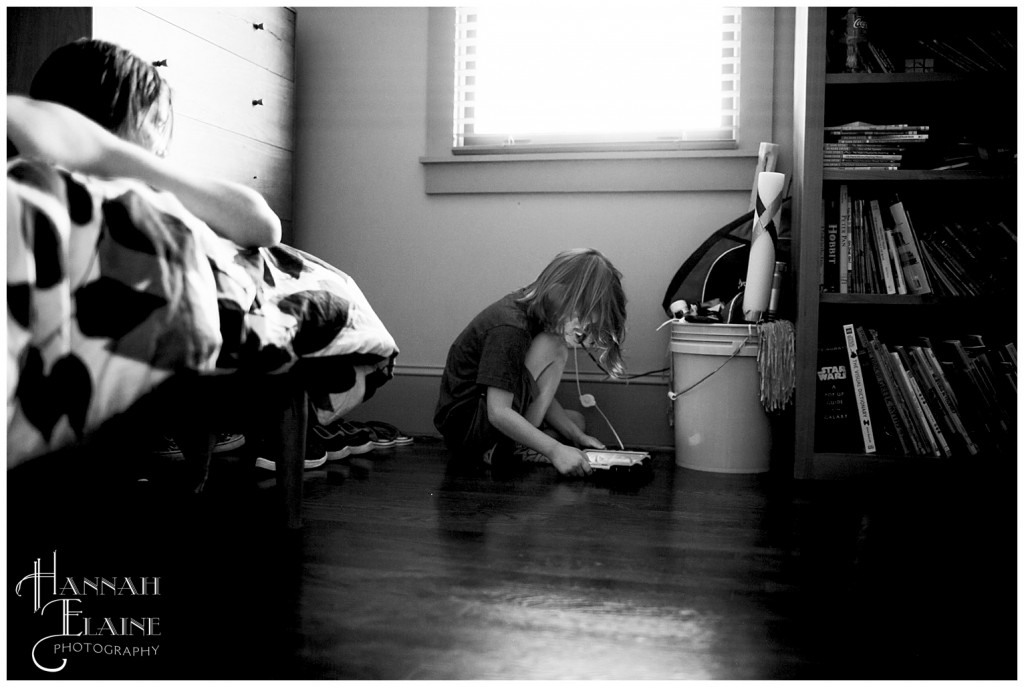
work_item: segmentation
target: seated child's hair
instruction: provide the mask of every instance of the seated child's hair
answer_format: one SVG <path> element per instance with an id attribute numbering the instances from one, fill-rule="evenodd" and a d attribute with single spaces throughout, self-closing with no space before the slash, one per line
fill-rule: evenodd
<path id="1" fill-rule="evenodd" d="M 169 144 L 173 127 L 173 115 L 170 86 L 155 66 L 126 49 L 106 41 L 83 38 L 61 46 L 50 54 L 34 75 L 29 92 L 32 98 L 59 103 L 79 112 L 121 138 L 135 143 L 152 152 L 162 154 Z M 148 122 L 154 126 L 143 126 Z"/>
<path id="2" fill-rule="evenodd" d="M 626 299 L 621 283 L 622 275 L 605 256 L 596 250 L 579 248 L 565 251 L 556 256 L 532 284 L 524 288 L 519 301 L 526 304 L 527 314 L 540 320 L 550 332 L 563 334 L 567 325 L 575 319 L 579 321 L 587 347 L 598 350 L 600 363 L 610 375 L 619 377 L 625 370 L 621 351 L 626 332 Z"/>

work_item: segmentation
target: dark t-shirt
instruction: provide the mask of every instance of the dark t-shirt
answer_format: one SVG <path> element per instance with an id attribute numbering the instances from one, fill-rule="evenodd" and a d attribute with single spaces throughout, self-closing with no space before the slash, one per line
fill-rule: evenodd
<path id="1" fill-rule="evenodd" d="M 543 330 L 540 322 L 528 317 L 523 306 L 514 301 L 522 294 L 515 292 L 504 297 L 486 308 L 472 320 L 456 339 L 449 350 L 441 382 L 439 397 L 434 417 L 434 425 L 449 441 L 461 439 L 474 423 L 480 423 L 482 418 L 476 417 L 487 388 L 493 386 L 513 393 L 513 408 L 522 413 L 532 394 L 532 380 L 525 366 L 526 355 L 534 337 Z M 490 427 L 484 426 L 476 430 L 486 432 Z"/>

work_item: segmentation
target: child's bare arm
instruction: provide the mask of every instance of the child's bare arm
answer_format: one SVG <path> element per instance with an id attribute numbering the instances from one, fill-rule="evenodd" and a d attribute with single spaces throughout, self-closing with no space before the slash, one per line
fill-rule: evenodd
<path id="1" fill-rule="evenodd" d="M 125 177 L 138 179 L 156 188 L 173 193 L 187 209 L 221 235 L 244 247 L 255 247 L 277 244 L 281 237 L 281 221 L 258 192 L 242 185 L 193 173 L 120 138 L 73 109 L 55 103 L 35 100 L 23 96 L 7 95 L 7 136 L 23 155 L 43 160 L 71 170 L 102 177 Z"/>
<path id="2" fill-rule="evenodd" d="M 571 439 L 577 447 L 584 448 L 605 449 L 605 445 L 599 440 L 583 432 L 579 427 L 567 414 L 556 398 L 552 400 L 545 418 L 548 424 L 564 436 Z"/>
<path id="3" fill-rule="evenodd" d="M 532 425 L 528 420 L 512 408 L 513 393 L 494 387 L 488 387 L 486 396 L 488 418 L 493 426 L 505 435 L 517 442 L 535 450 L 548 457 L 554 466 L 562 475 L 586 476 L 592 470 L 586 456 L 578 449 L 561 443 Z"/>

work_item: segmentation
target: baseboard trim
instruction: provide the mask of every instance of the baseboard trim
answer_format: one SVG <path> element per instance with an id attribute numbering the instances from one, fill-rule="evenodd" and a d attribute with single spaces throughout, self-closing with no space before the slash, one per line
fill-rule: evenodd
<path id="1" fill-rule="evenodd" d="M 670 377 L 665 373 L 632 379 L 617 379 L 608 377 L 602 373 L 596 372 L 580 371 L 579 376 L 581 382 L 592 383 L 636 385 L 643 385 L 668 386 Z M 433 377 L 440 378 L 443 371 L 443 366 L 433 365 L 410 365 L 396 364 L 394 370 L 395 376 L 424 377 Z M 570 374 L 563 378 L 563 383 L 572 381 L 574 376 Z"/>

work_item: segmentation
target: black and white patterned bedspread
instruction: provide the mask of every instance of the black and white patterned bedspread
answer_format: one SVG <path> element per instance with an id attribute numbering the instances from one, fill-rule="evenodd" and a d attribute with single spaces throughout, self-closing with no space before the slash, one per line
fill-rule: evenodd
<path id="1" fill-rule="evenodd" d="M 186 210 L 175 197 L 130 180 L 103 180 L 70 173 L 39 162 L 15 158 L 7 164 L 8 466 L 73 443 L 127 408 L 174 373 L 226 374 L 235 372 L 282 373 L 300 361 L 318 419 L 325 423 L 344 415 L 391 378 L 398 346 L 353 279 L 315 257 L 288 246 L 245 250 L 222 238 Z"/>

